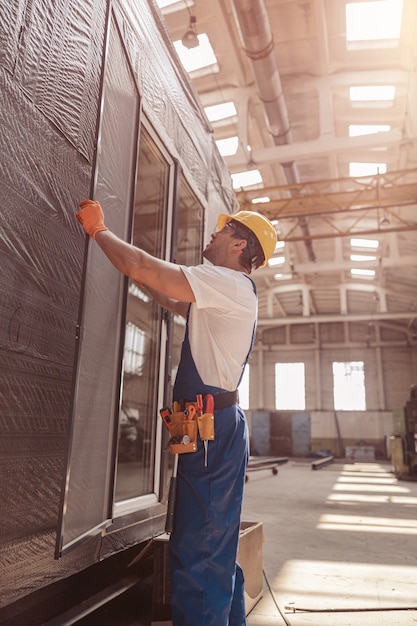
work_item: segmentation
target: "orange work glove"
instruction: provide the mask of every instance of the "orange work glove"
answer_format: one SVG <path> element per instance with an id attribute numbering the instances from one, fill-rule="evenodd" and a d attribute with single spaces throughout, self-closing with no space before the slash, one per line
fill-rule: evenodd
<path id="1" fill-rule="evenodd" d="M 79 203 L 81 210 L 76 213 L 76 217 L 79 222 L 87 233 L 94 239 L 95 239 L 97 233 L 108 229 L 104 224 L 104 215 L 101 206 L 98 202 L 90 200 L 85 200 Z"/>

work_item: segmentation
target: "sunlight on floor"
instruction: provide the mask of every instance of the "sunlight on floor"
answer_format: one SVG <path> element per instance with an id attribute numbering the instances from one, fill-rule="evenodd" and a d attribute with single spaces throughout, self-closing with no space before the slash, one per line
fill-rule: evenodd
<path id="1" fill-rule="evenodd" d="M 417 497 L 394 495 L 400 493 L 410 493 L 410 488 L 405 485 L 399 485 L 397 479 L 389 472 L 377 464 L 355 464 L 351 466 L 345 465 L 332 490 L 346 493 L 331 493 L 326 501 L 339 503 L 348 502 L 352 503 L 357 502 L 373 504 L 377 503 L 408 504 L 417 504 Z M 340 530 L 352 532 L 377 532 L 407 534 L 417 534 L 417 521 L 415 520 L 357 515 L 336 515 L 325 513 L 319 519 L 317 528 L 327 530 Z M 369 492 L 384 492 L 386 495 L 370 495 Z"/>
<path id="2" fill-rule="evenodd" d="M 370 517 L 350 515 L 333 515 L 325 514 L 320 517 L 319 522 L 317 526 L 319 529 L 344 530 L 351 532 L 378 532 L 404 534 L 417 534 L 417 520 L 400 519 L 396 518 L 395 519 L 378 517 Z"/>
<path id="3" fill-rule="evenodd" d="M 287 561 L 275 579 L 273 585 L 275 589 L 280 589 L 279 593 L 282 602 L 300 604 L 323 608 L 346 606 L 362 606 L 367 605 L 388 606 L 394 602 L 399 605 L 416 605 L 415 584 L 416 568 L 379 564 L 347 563 L 323 561 L 309 561 L 295 560 Z"/>

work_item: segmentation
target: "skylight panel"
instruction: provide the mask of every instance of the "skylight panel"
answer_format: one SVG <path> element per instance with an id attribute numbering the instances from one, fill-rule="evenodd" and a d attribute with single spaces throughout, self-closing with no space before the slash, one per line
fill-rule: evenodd
<path id="1" fill-rule="evenodd" d="M 196 72 L 204 68 L 209 68 L 209 71 L 219 71 L 217 60 L 207 34 L 203 33 L 197 36 L 199 43 L 198 47 L 187 48 L 183 45 L 181 40 L 174 41 L 174 46 L 186 71 L 189 72 Z"/>
<path id="2" fill-rule="evenodd" d="M 216 140 L 216 144 L 218 148 L 221 155 L 224 156 L 230 156 L 236 154 L 238 147 L 238 141 L 239 141 L 237 136 L 233 137 L 228 137 L 230 138 Z"/>
<path id="3" fill-rule="evenodd" d="M 253 170 L 249 170 L 244 172 L 236 173 L 231 175 L 233 185 L 233 189 L 246 188 L 262 184 L 262 177 L 258 169 Z"/>
<path id="4" fill-rule="evenodd" d="M 358 2 L 346 4 L 346 38 L 349 49 L 349 43 L 358 42 L 367 43 L 365 42 L 385 41 L 389 41 L 398 43 L 400 37 L 403 6 L 403 0 L 378 0 L 369 2 Z M 361 45 L 363 49 L 367 45 Z"/>
<path id="5" fill-rule="evenodd" d="M 281 273 L 277 273 L 272 277 L 276 280 L 288 280 L 292 279 L 292 274 L 286 273 L 288 274 Z"/>
<path id="6" fill-rule="evenodd" d="M 271 257 L 268 261 L 268 266 L 271 267 L 275 267 L 279 265 L 283 265 L 285 262 L 285 256 L 279 256 L 275 257 Z"/>
<path id="7" fill-rule="evenodd" d="M 352 102 L 365 102 L 370 101 L 374 102 L 379 101 L 392 101 L 395 96 L 395 86 L 389 85 L 376 86 L 370 85 L 372 86 L 353 86 L 349 88 L 349 97 Z"/>
<path id="8" fill-rule="evenodd" d="M 349 176 L 354 177 L 358 177 L 372 175 L 382 174 L 386 173 L 387 169 L 386 163 L 380 163 L 358 162 L 350 162 L 349 165 Z"/>
<path id="9" fill-rule="evenodd" d="M 252 199 L 252 204 L 267 203 L 271 202 L 270 201 L 270 197 L 266 196 L 262 196 L 264 197 L 260 197 Z"/>
<path id="10" fill-rule="evenodd" d="M 371 239 L 355 238 L 351 238 L 350 240 L 350 244 L 352 248 L 363 248 L 375 250 L 379 247 L 379 242 L 380 241 Z"/>
<path id="11" fill-rule="evenodd" d="M 375 270 L 353 268 L 350 270 L 352 277 L 369 278 L 374 278 L 375 276 Z"/>
<path id="12" fill-rule="evenodd" d="M 157 0 L 157 4 L 160 9 L 165 9 L 163 14 L 172 13 L 181 10 L 187 7 L 191 7 L 195 4 L 194 0 Z"/>
<path id="13" fill-rule="evenodd" d="M 373 255 L 367 255 L 355 254 L 351 254 L 350 257 L 351 261 L 357 262 L 362 261 L 367 261 L 376 260 L 377 257 Z"/>
<path id="14" fill-rule="evenodd" d="M 238 114 L 234 103 L 235 102 L 231 101 L 229 102 L 221 103 L 219 104 L 205 107 L 204 110 L 207 116 L 209 121 L 213 122 L 223 120 L 230 117 L 234 117 Z"/>
<path id="15" fill-rule="evenodd" d="M 373 134 L 380 132 L 385 132 L 391 129 L 390 125 L 378 125 L 376 124 L 368 125 L 362 124 L 364 125 L 349 125 L 349 136 L 352 137 Z"/>

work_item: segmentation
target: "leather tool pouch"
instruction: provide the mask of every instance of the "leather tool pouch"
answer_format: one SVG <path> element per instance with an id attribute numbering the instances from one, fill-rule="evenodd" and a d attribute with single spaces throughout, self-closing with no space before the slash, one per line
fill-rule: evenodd
<path id="1" fill-rule="evenodd" d="M 214 440 L 214 417 L 213 413 L 205 413 L 197 417 L 198 428 L 201 440 L 203 441 Z"/>
<path id="2" fill-rule="evenodd" d="M 191 419 L 183 412 L 175 412 L 170 415 L 171 421 L 169 425 L 170 439 L 169 444 L 170 452 L 173 454 L 177 454 L 188 453 L 197 451 L 197 424 L 195 416 Z"/>

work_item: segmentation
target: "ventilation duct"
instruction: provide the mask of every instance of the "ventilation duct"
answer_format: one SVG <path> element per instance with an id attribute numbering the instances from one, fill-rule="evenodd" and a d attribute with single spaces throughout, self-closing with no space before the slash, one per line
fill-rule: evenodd
<path id="1" fill-rule="evenodd" d="M 243 48 L 252 65 L 259 96 L 264 106 L 268 128 L 275 145 L 283 145 L 292 143 L 291 129 L 280 77 L 274 54 L 274 43 L 267 11 L 263 0 L 232 0 L 235 18 L 240 35 Z M 285 163 L 281 163 L 288 184 L 296 184 L 300 182 L 296 163 L 292 161 Z M 315 256 L 312 246 L 311 240 L 307 239 L 305 243 L 310 261 L 315 261 Z M 305 219 L 299 221 L 304 236 L 308 237 L 310 233 Z"/>

